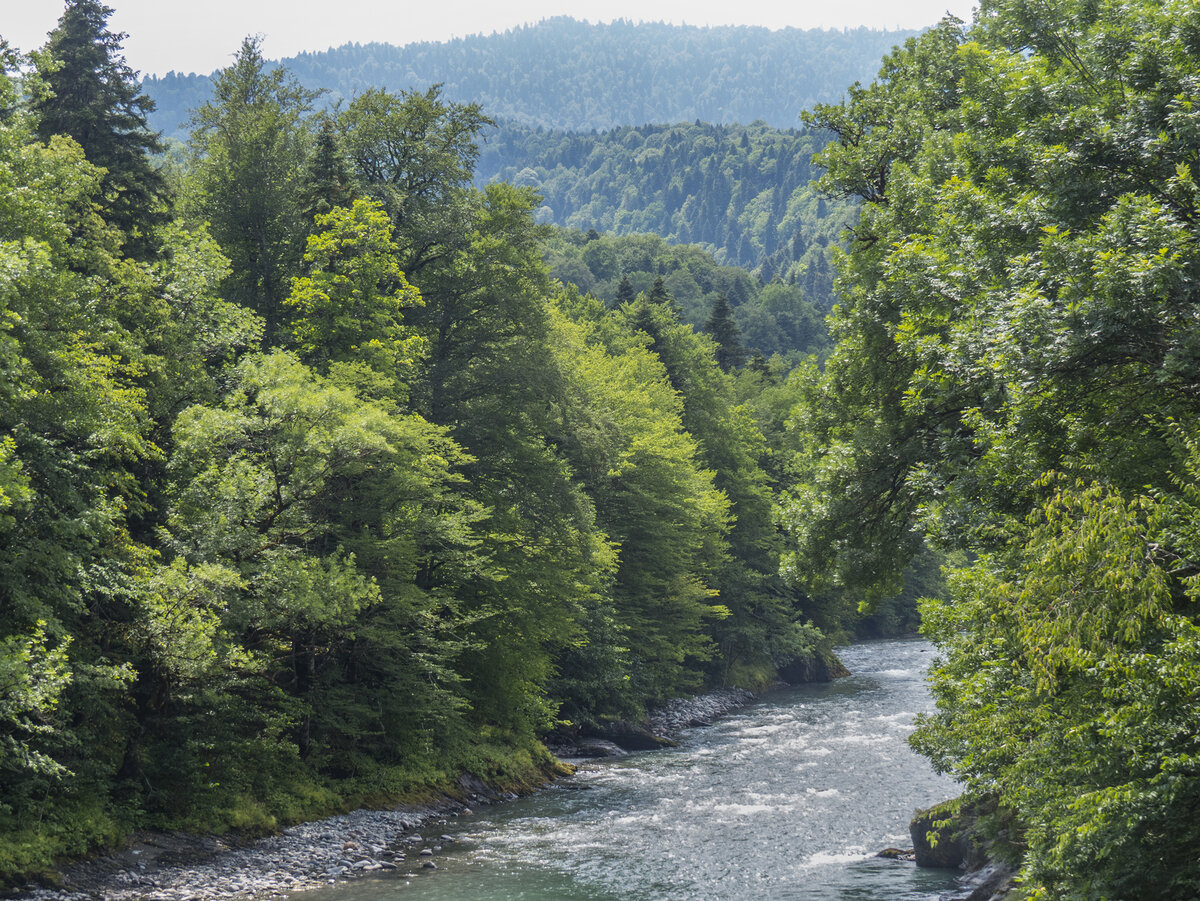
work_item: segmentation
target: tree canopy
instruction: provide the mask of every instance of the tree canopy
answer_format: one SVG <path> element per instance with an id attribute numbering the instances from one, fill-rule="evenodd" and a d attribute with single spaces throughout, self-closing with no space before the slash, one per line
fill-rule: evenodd
<path id="1" fill-rule="evenodd" d="M 838 278 L 843 297 L 830 326 L 837 343 L 823 371 L 808 370 L 795 418 L 798 482 L 785 506 L 792 543 L 789 571 L 807 584 L 852 586 L 885 594 L 922 540 L 967 555 L 950 573 L 950 597 L 923 606 L 926 627 L 945 652 L 932 674 L 939 712 L 925 719 L 913 741 L 942 769 L 965 781 L 970 796 L 999 805 L 1030 897 L 1191 897 L 1200 885 L 1200 873 L 1186 848 L 1194 841 L 1196 649 L 1194 507 L 1196 428 L 1196 162 L 1197 8 L 1191 3 L 985 0 L 972 26 L 950 19 L 888 56 L 875 84 L 854 89 L 845 104 L 817 109 L 809 121 L 838 135 L 822 156 L 828 191 L 860 198 L 863 207 Z"/>

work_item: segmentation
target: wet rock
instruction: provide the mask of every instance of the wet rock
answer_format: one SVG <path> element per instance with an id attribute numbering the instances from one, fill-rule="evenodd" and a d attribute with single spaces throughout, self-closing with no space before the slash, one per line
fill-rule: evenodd
<path id="1" fill-rule="evenodd" d="M 655 750 L 667 747 L 675 747 L 678 743 L 661 734 L 657 734 L 645 725 L 620 721 L 616 721 L 604 727 L 596 737 L 612 743 L 625 751 Z"/>
<path id="2" fill-rule="evenodd" d="M 436 870 L 438 868 L 436 863 L 430 861 L 426 861 L 422 866 L 426 869 L 432 869 Z"/>
<path id="3" fill-rule="evenodd" d="M 650 713 L 647 719 L 649 729 L 658 734 L 670 734 L 685 728 L 709 725 L 716 719 L 753 701 L 755 696 L 752 692 L 740 689 L 723 689 L 696 697 L 675 699 Z"/>
<path id="4" fill-rule="evenodd" d="M 612 741 L 600 738 L 582 738 L 566 749 L 566 753 L 560 752 L 560 756 L 572 757 L 601 758 L 624 756 L 628 753 Z"/>
<path id="5" fill-rule="evenodd" d="M 464 774 L 458 778 L 458 784 L 464 794 L 480 802 L 495 800 L 499 797 L 492 787 L 476 776 L 468 774 Z"/>
<path id="6" fill-rule="evenodd" d="M 827 682 L 850 675 L 850 673 L 833 652 L 819 652 L 794 659 L 779 669 L 779 678 L 790 684 L 804 684 L 818 682 Z"/>
<path id="7" fill-rule="evenodd" d="M 970 893 L 965 896 L 964 901 L 1003 901 L 1011 895 L 1015 887 L 1016 868 L 1006 863 L 996 862 L 987 865 L 964 879 L 964 888 L 970 888 Z"/>
<path id="8" fill-rule="evenodd" d="M 879 852 L 876 857 L 887 859 L 906 861 L 915 861 L 915 856 L 914 851 L 910 849 L 886 848 Z"/>
<path id="9" fill-rule="evenodd" d="M 969 843 L 961 835 L 956 820 L 957 802 L 948 802 L 915 813 L 910 825 L 910 834 L 913 840 L 915 861 L 919 867 L 934 868 L 958 868 L 965 865 Z"/>

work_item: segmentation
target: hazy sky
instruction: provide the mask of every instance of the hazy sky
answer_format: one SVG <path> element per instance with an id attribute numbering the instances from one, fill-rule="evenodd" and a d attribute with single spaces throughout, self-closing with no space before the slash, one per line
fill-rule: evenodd
<path id="1" fill-rule="evenodd" d="M 976 0 L 607 0 L 516 0 L 484 2 L 477 0 L 279 0 L 105 0 L 114 12 L 108 23 L 113 30 L 129 33 L 124 52 L 131 66 L 145 74 L 162 74 L 170 70 L 208 72 L 226 65 L 246 34 L 265 34 L 264 52 L 270 59 L 290 56 L 304 50 L 318 51 L 353 41 L 404 44 L 416 41 L 437 41 L 479 33 L 491 33 L 561 14 L 600 23 L 622 18 L 638 21 L 664 21 L 694 25 L 749 24 L 771 27 L 840 27 L 918 28 L 934 23 L 947 11 L 969 20 Z M 62 13 L 63 0 L 0 0 L 0 35 L 22 51 L 40 47 Z"/>

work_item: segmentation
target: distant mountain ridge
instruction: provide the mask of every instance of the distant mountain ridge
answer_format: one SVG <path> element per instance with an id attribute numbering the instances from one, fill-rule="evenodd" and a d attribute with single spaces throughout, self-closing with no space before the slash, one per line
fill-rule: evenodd
<path id="1" fill-rule="evenodd" d="M 780 129 L 798 126 L 800 112 L 820 102 L 836 102 L 852 82 L 872 79 L 885 52 L 916 32 L 866 29 L 834 30 L 730 26 L 702 27 L 621 21 L 594 25 L 563 16 L 500 33 L 398 47 L 385 44 L 351 44 L 321 52 L 307 53 L 282 61 L 307 87 L 327 89 L 329 103 L 356 95 L 371 86 L 399 90 L 442 84 L 447 100 L 480 103 L 488 115 L 533 127 L 586 131 L 634 125 L 700 121 L 716 124 L 749 123 L 760 120 Z M 191 109 L 207 100 L 210 90 L 210 76 L 173 73 L 145 78 L 142 89 L 159 104 L 151 123 L 167 135 L 179 135 Z"/>

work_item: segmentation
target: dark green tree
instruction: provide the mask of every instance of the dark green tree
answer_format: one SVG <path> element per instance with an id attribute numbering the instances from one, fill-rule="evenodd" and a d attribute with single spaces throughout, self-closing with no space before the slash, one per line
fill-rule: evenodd
<path id="1" fill-rule="evenodd" d="M 258 312 L 266 321 L 270 338 L 282 320 L 282 304 L 289 291 L 290 278 L 298 272 L 309 222 L 302 222 L 298 195 L 305 156 L 306 137 L 302 122 L 318 93 L 303 88 L 287 70 L 269 66 L 261 54 L 261 37 L 246 37 L 232 65 L 215 75 L 212 99 L 193 112 L 190 145 L 193 166 L 188 182 L 187 207 L 193 218 L 210 223 L 212 233 L 233 265 L 225 285 L 229 298 Z"/>
<path id="2" fill-rule="evenodd" d="M 297 206 L 299 215 L 310 231 L 314 230 L 313 222 L 317 216 L 328 213 L 337 207 L 347 207 L 351 205 L 358 191 L 350 165 L 341 148 L 339 136 L 330 117 L 322 117 L 313 148 L 299 181 Z"/>
<path id="3" fill-rule="evenodd" d="M 668 305 L 672 303 L 672 298 L 666 287 L 664 278 L 659 274 L 655 279 L 648 295 L 648 299 L 650 303 L 662 305 Z"/>
<path id="4" fill-rule="evenodd" d="M 474 210 L 462 188 L 470 182 L 478 154 L 477 140 L 482 129 L 491 123 L 478 104 L 449 103 L 442 98 L 439 85 L 425 91 L 393 93 L 371 88 L 354 99 L 336 120 L 345 148 L 364 191 L 383 205 L 397 229 L 401 269 L 414 280 L 423 266 L 446 255 L 468 235 Z"/>
<path id="5" fill-rule="evenodd" d="M 623 275 L 617 288 L 614 305 L 620 307 L 632 302 L 635 298 L 636 294 L 630 281 L 628 275 Z"/>
<path id="6" fill-rule="evenodd" d="M 715 355 L 718 363 L 723 371 L 727 372 L 742 365 L 746 358 L 746 351 L 740 341 L 740 332 L 732 314 L 728 299 L 724 293 L 719 293 L 714 301 L 711 313 L 704 329 L 713 339 L 716 344 Z"/>
<path id="7" fill-rule="evenodd" d="M 100 206 L 106 218 L 124 232 L 130 253 L 144 257 L 151 251 L 153 230 L 166 221 L 168 192 L 165 180 L 150 156 L 163 150 L 159 137 L 147 124 L 147 117 L 154 109 L 154 102 L 140 91 L 137 75 L 126 63 L 121 50 L 126 34 L 110 32 L 106 23 L 113 10 L 96 0 L 67 0 L 64 12 L 44 49 L 33 55 L 37 72 L 48 90 L 39 93 L 34 103 L 39 137 L 46 142 L 54 135 L 68 135 L 80 144 L 89 162 L 104 169 Z"/>

